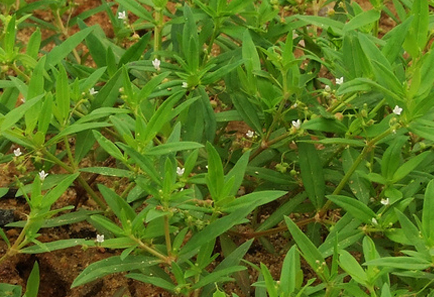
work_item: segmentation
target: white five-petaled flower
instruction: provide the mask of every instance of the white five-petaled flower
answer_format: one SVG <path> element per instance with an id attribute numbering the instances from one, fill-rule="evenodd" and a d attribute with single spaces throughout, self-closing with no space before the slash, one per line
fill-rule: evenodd
<path id="1" fill-rule="evenodd" d="M 188 83 L 186 82 L 182 82 L 182 87 L 184 88 L 188 88 Z"/>
<path id="2" fill-rule="evenodd" d="M 254 131 L 248 130 L 246 134 L 246 137 L 251 138 L 253 138 L 255 133 Z"/>
<path id="3" fill-rule="evenodd" d="M 380 201 L 382 205 L 386 205 L 384 206 L 390 205 L 390 199 L 388 198 L 384 199 L 380 199 L 382 200 Z"/>
<path id="4" fill-rule="evenodd" d="M 22 155 L 22 151 L 21 153 L 20 148 L 18 148 L 13 151 L 13 152 L 16 157 L 18 157 Z"/>
<path id="5" fill-rule="evenodd" d="M 93 88 L 92 87 L 89 91 L 90 95 L 94 95 L 98 93 L 98 91 L 97 91 Z"/>
<path id="6" fill-rule="evenodd" d="M 125 20 L 127 18 L 126 13 L 125 11 L 120 11 L 122 12 L 118 12 L 118 19 Z"/>
<path id="7" fill-rule="evenodd" d="M 97 234 L 96 238 L 96 242 L 99 243 L 103 243 L 104 241 L 104 235 Z"/>
<path id="8" fill-rule="evenodd" d="M 292 121 L 292 125 L 295 127 L 293 128 L 300 129 L 301 125 L 301 122 L 299 118 L 297 121 Z"/>
<path id="9" fill-rule="evenodd" d="M 340 77 L 342 78 L 336 78 L 336 84 L 339 85 L 343 84 L 344 80 L 344 77 Z"/>
<path id="10" fill-rule="evenodd" d="M 160 60 L 156 58 L 156 60 L 155 58 L 152 62 L 152 64 L 157 71 L 161 70 L 160 69 L 161 60 L 160 62 Z"/>
<path id="11" fill-rule="evenodd" d="M 397 105 L 396 105 L 393 110 L 393 113 L 397 115 L 401 115 L 401 114 L 403 110 L 403 108 L 402 108 Z"/>
<path id="12" fill-rule="evenodd" d="M 371 220 L 373 225 L 378 225 L 378 220 L 377 222 L 376 218 L 372 218 L 372 220 Z"/>
<path id="13" fill-rule="evenodd" d="M 183 168 L 177 167 L 176 172 L 178 176 L 182 176 L 184 174 L 185 170 L 185 168 Z"/>
<path id="14" fill-rule="evenodd" d="M 42 181 L 46 180 L 44 179 L 50 174 L 46 173 L 43 169 L 40 173 L 39 171 L 39 176 L 41 180 Z"/>

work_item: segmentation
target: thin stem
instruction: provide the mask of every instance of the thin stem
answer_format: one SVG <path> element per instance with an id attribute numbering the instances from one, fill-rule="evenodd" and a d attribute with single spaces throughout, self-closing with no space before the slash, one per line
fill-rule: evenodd
<path id="1" fill-rule="evenodd" d="M 70 161 L 72 168 L 73 171 L 75 172 L 77 170 L 75 161 L 73 156 L 72 155 L 71 149 L 69 143 L 67 136 L 64 136 L 63 139 L 66 149 L 69 161 Z"/>
<path id="2" fill-rule="evenodd" d="M 20 70 L 15 64 L 16 63 L 12 63 L 11 66 L 11 67 L 18 75 L 22 75 L 28 83 L 30 81 L 30 77 Z"/>
<path id="3" fill-rule="evenodd" d="M 59 11 L 59 9 L 57 9 L 55 15 L 56 22 L 60 29 L 63 35 L 67 38 L 69 37 L 69 33 L 68 31 L 63 24 Z M 72 51 L 73 54 L 78 64 L 81 64 L 81 59 L 77 52 L 75 48 Z"/>
<path id="4" fill-rule="evenodd" d="M 106 204 L 104 202 L 95 192 L 84 179 L 80 174 L 77 178 L 78 183 L 82 186 L 95 202 L 104 210 L 108 209 L 107 208 Z M 43 147 L 42 152 L 48 159 L 61 167 L 71 174 L 75 173 L 74 169 L 69 166 L 60 160 L 54 155 L 44 148 Z"/>
<path id="5" fill-rule="evenodd" d="M 166 246 L 167 250 L 167 253 L 170 257 L 172 250 L 170 234 L 170 228 L 169 219 L 169 215 L 165 215 L 164 218 L 164 229 Z"/>
<path id="6" fill-rule="evenodd" d="M 350 178 L 357 168 L 363 159 L 365 159 L 366 155 L 371 151 L 378 141 L 382 140 L 385 137 L 389 135 L 392 131 L 389 129 L 384 132 L 373 139 L 369 141 L 363 149 L 361 153 L 354 162 L 349 170 L 348 170 L 343 178 L 333 192 L 332 195 L 338 195 L 345 186 Z M 318 217 L 322 218 L 331 205 L 332 204 L 331 200 L 328 200 L 317 214 Z"/>
<path id="7" fill-rule="evenodd" d="M 154 53 L 155 53 L 161 50 L 162 37 L 161 33 L 164 26 L 164 17 L 163 10 L 160 6 L 155 9 L 155 20 L 154 39 Z M 159 57 L 155 54 L 157 59 Z"/>

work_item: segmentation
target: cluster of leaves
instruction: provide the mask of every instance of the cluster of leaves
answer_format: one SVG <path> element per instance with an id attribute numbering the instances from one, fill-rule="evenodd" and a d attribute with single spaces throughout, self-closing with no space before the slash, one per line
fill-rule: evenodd
<path id="1" fill-rule="evenodd" d="M 292 1 L 214 0 L 173 1 L 163 0 L 115 0 L 73 17 L 74 3 L 60 1 L 2 1 L 2 31 L 0 37 L 0 87 L 0 163 L 15 165 L 21 175 L 16 177 L 17 194 L 25 197 L 30 209 L 27 221 L 8 224 L 23 230 L 13 243 L 0 228 L 0 234 L 9 248 L 0 261 L 21 253 L 43 253 L 79 245 L 88 248 L 104 247 L 123 251 L 118 255 L 90 265 L 73 281 L 73 288 L 112 273 L 127 272 L 126 277 L 149 283 L 181 296 L 226 296 L 221 286 L 235 277 L 245 295 L 271 296 L 400 296 L 416 294 L 433 295 L 434 203 L 433 163 L 434 113 L 433 105 L 434 57 L 431 47 L 432 18 L 426 0 L 393 0 L 393 12 L 380 0 L 371 0 L 372 9 L 365 11 L 355 2 L 339 0 L 326 16 L 317 16 L 318 8 L 329 3 L 312 2 L 314 15 L 284 13 Z M 256 266 L 242 261 L 253 240 L 236 246 L 233 236 L 241 223 L 251 226 L 250 238 L 258 238 L 267 249 L 274 249 L 265 236 L 278 232 L 290 232 L 292 244 L 284 259 L 279 281 L 275 280 L 265 265 Z M 38 241 L 40 229 L 78 222 L 86 220 L 98 230 L 97 240 L 74 238 L 45 243 Z M 52 209 L 55 202 L 71 186 L 94 201 L 99 209 L 71 211 L 74 206 Z M 87 27 L 85 19 L 101 11 L 111 20 L 115 37 L 109 39 L 98 25 Z M 39 27 L 24 45 L 16 35 L 22 28 L 36 25 L 54 33 L 43 41 Z M 271 202 L 280 206 L 263 222 L 248 221 L 249 214 L 260 212 L 261 206 Z M 101 184 L 92 187 L 96 174 L 122 180 L 122 190 Z M 48 8 L 53 12 L 53 24 L 32 16 L 33 10 Z M 397 26 L 385 34 L 381 33 L 380 16 L 391 17 Z M 28 296 L 35 296 L 38 286 L 36 265 L 29 282 Z M 250 131 L 230 131 L 230 122 L 241 121 L 250 127 Z M 301 268 L 301 255 L 318 278 L 309 279 Z M 258 281 L 251 285 L 246 264 L 259 271 Z M 22 289 L 3 284 L 0 289 L 19 296 Z M 108 160 L 83 168 L 84 159 Z M 304 213 L 305 219 L 293 222 L 289 214 Z M 51 42 L 55 46 L 46 53 L 43 48 Z M 225 257 L 216 264 L 219 250 Z M 80 30 L 71 36 L 73 25 Z M 1 188 L 1 196 L 11 189 Z"/>

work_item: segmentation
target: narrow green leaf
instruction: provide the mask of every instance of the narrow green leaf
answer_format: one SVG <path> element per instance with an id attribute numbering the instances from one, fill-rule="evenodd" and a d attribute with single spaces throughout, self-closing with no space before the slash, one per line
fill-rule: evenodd
<path id="1" fill-rule="evenodd" d="M 37 27 L 35 32 L 33 32 L 31 36 L 27 45 L 26 52 L 29 56 L 35 59 L 37 59 L 41 43 L 41 32 L 39 27 Z"/>
<path id="2" fill-rule="evenodd" d="M 406 257 L 399 256 L 395 257 L 388 257 L 376 259 L 369 261 L 364 264 L 365 265 L 370 266 L 368 265 L 387 267 L 406 270 L 423 270 L 431 267 L 431 262 L 420 258 L 412 257 Z"/>
<path id="3" fill-rule="evenodd" d="M 44 95 L 39 95 L 41 96 L 36 97 L 17 107 L 13 109 L 9 112 L 6 115 L 3 119 L 3 121 L 1 124 L 0 130 L 1 132 L 5 131 L 10 128 L 22 118 L 27 111 L 40 102 L 43 96 Z"/>
<path id="4" fill-rule="evenodd" d="M 333 202 L 344 209 L 354 217 L 358 219 L 367 224 L 372 224 L 372 218 L 376 218 L 376 215 L 371 208 L 366 205 L 360 201 L 350 197 L 339 195 L 327 195 L 326 197 Z"/>
<path id="5" fill-rule="evenodd" d="M 62 126 L 66 124 L 66 120 L 68 119 L 70 110 L 70 95 L 71 91 L 69 87 L 67 75 L 65 69 L 62 64 L 59 64 L 59 73 L 57 77 L 56 84 L 56 104 L 58 109 L 58 113 L 60 116 L 59 121 Z"/>
<path id="6" fill-rule="evenodd" d="M 293 245 L 286 255 L 282 265 L 280 280 L 280 287 L 283 293 L 288 294 L 294 292 L 297 286 L 297 277 L 300 271 L 300 258 L 298 250 L 296 245 Z"/>
<path id="7" fill-rule="evenodd" d="M 130 255 L 125 259 L 121 261 L 120 256 L 115 256 L 90 264 L 74 281 L 71 286 L 71 288 L 77 287 L 85 284 L 102 277 L 110 274 L 117 273 L 139 269 L 143 269 L 151 266 L 158 265 L 160 261 L 156 260 L 155 258 L 143 256 L 136 256 Z"/>
<path id="8" fill-rule="evenodd" d="M 175 292 L 174 291 L 176 287 L 173 283 L 169 282 L 168 281 L 158 277 L 148 276 L 143 274 L 137 273 L 130 273 L 126 275 L 125 276 L 125 277 L 137 280 L 144 283 L 148 283 L 171 292 Z"/>
<path id="9" fill-rule="evenodd" d="M 352 278 L 354 280 L 358 283 L 362 285 L 366 286 L 368 282 L 368 278 L 365 271 L 363 269 L 357 261 L 351 254 L 344 250 L 341 250 L 340 253 L 339 259 L 339 263 L 342 269 L 346 271 Z"/>
<path id="10" fill-rule="evenodd" d="M 362 178 L 358 171 L 364 171 L 367 175 L 368 170 L 363 164 L 359 164 L 356 170 L 351 176 L 348 183 L 353 193 L 357 198 L 359 200 L 365 204 L 368 204 L 369 200 L 371 196 L 371 190 L 370 183 L 366 179 Z M 342 157 L 342 164 L 346 174 L 356 160 L 360 153 L 353 148 L 349 148 L 343 152 Z"/>
<path id="11" fill-rule="evenodd" d="M 320 253 L 317 248 L 303 232 L 299 228 L 289 217 L 285 216 L 285 222 L 291 234 L 303 256 L 310 266 L 316 271 L 321 266 L 327 279 L 329 275 L 329 269 L 327 265 L 324 266 L 325 260 Z"/>
<path id="12" fill-rule="evenodd" d="M 20 250 L 20 253 L 29 254 L 33 254 L 44 253 L 68 248 L 80 245 L 84 245 L 85 243 L 85 239 L 81 239 L 80 238 L 76 239 L 67 239 L 44 243 L 44 248 L 38 245 L 29 246 L 24 248 Z"/>
<path id="13" fill-rule="evenodd" d="M 434 243 L 434 228 L 433 224 L 434 220 L 434 180 L 431 180 L 428 184 L 425 192 L 423 205 L 422 220 L 422 227 L 421 229 L 423 236 L 431 247 Z"/>
<path id="14" fill-rule="evenodd" d="M 403 145 L 407 142 L 408 137 L 402 136 L 397 136 L 385 151 L 381 160 L 381 170 L 382 176 L 388 180 L 392 180 L 393 176 L 400 164 L 401 158 L 401 153 Z"/>
<path id="15" fill-rule="evenodd" d="M 262 122 L 259 117 L 257 109 L 249 100 L 244 94 L 238 93 L 234 93 L 232 99 L 235 107 L 238 112 L 246 123 L 259 134 L 262 134 Z"/>
<path id="16" fill-rule="evenodd" d="M 199 247 L 203 244 L 222 234 L 234 226 L 241 223 L 245 221 L 245 217 L 253 210 L 264 203 L 272 201 L 284 195 L 287 192 L 279 191 L 267 191 L 267 201 L 261 200 L 257 200 L 242 208 L 238 209 L 230 214 L 219 219 L 213 222 L 207 226 L 198 233 L 193 236 L 181 250 L 179 255 L 181 256 L 187 255 L 194 250 Z M 254 194 L 260 195 L 260 192 Z"/>
<path id="17" fill-rule="evenodd" d="M 185 150 L 191 150 L 201 148 L 204 146 L 198 142 L 180 141 L 182 142 L 167 143 L 156 146 L 149 149 L 145 151 L 144 155 L 150 155 L 157 156 L 169 154 Z"/>
<path id="18" fill-rule="evenodd" d="M 164 101 L 158 109 L 152 116 L 147 125 L 142 135 L 143 142 L 148 143 L 159 133 L 161 129 L 167 122 L 171 120 L 169 117 L 174 106 L 184 95 L 186 93 L 183 91 L 179 91 L 168 98 Z"/>
<path id="19" fill-rule="evenodd" d="M 22 297 L 37 297 L 38 295 L 40 279 L 39 267 L 38 262 L 35 261 L 34 265 L 31 271 L 26 284 L 26 292 L 24 296 Z"/>
<path id="20" fill-rule="evenodd" d="M 212 145 L 211 143 L 207 142 L 206 147 L 208 155 L 208 172 L 206 176 L 207 183 L 211 196 L 215 202 L 220 201 L 218 200 L 222 199 L 226 197 L 220 197 L 224 186 L 224 175 L 222 163 L 221 159 L 216 149 Z"/>
<path id="21" fill-rule="evenodd" d="M 148 33 L 144 35 L 133 45 L 128 48 L 123 55 L 119 61 L 118 66 L 118 67 L 129 62 L 135 61 L 139 60 L 140 56 L 142 55 L 148 44 L 151 34 L 151 32 L 148 32 Z"/>
<path id="22" fill-rule="evenodd" d="M 299 160 L 301 172 L 302 181 L 309 198 L 316 209 L 320 209 L 323 205 L 325 192 L 325 181 L 321 163 L 318 153 L 313 144 L 303 143 L 298 143 L 299 153 Z"/>
<path id="23" fill-rule="evenodd" d="M 379 20 L 380 16 L 380 11 L 376 10 L 367 10 L 357 15 L 344 25 L 343 30 L 345 32 L 361 28 L 362 27 L 373 23 Z"/>
<path id="24" fill-rule="evenodd" d="M 228 195 L 231 196 L 235 196 L 238 191 L 244 179 L 245 172 L 249 161 L 250 151 L 247 151 L 239 158 L 237 162 L 234 166 L 227 174 L 225 178 L 225 183 L 227 183 L 230 178 L 234 177 L 234 183 L 231 190 Z"/>
<path id="25" fill-rule="evenodd" d="M 61 44 L 53 48 L 46 56 L 47 57 L 45 65 L 45 69 L 47 70 L 54 66 L 58 64 L 77 46 L 82 42 L 84 38 L 94 30 L 94 27 L 92 26 L 81 31 L 73 35 L 68 38 Z"/>
<path id="26" fill-rule="evenodd" d="M 98 184 L 98 188 L 110 208 L 118 218 L 122 218 L 122 211 L 124 211 L 126 215 L 128 220 L 133 221 L 136 216 L 135 212 L 132 208 L 123 198 L 118 195 L 112 190 L 105 186 L 101 184 Z"/>
<path id="27" fill-rule="evenodd" d="M 102 148 L 110 155 L 119 160 L 125 160 L 125 159 L 122 153 L 118 147 L 111 141 L 104 137 L 101 133 L 96 130 L 92 130 L 93 134 L 95 138 Z"/>
<path id="28" fill-rule="evenodd" d="M 404 49 L 413 57 L 417 57 L 421 53 L 425 46 L 428 39 L 429 21 L 429 8 L 427 0 L 414 0 L 412 6 L 411 13 L 414 17 L 404 43 Z"/>
<path id="29" fill-rule="evenodd" d="M 428 155 L 432 153 L 433 152 L 427 151 L 426 151 L 412 158 L 408 161 L 403 164 L 394 172 L 392 180 L 394 184 L 395 183 L 399 181 L 409 174 L 410 173 L 425 160 Z"/>
<path id="30" fill-rule="evenodd" d="M 256 47 L 252 39 L 248 30 L 246 30 L 243 35 L 242 50 L 242 58 L 243 58 L 247 73 L 247 75 L 251 75 L 255 71 L 260 71 L 261 69 L 261 65 L 258 53 L 256 49 Z"/>
<path id="31" fill-rule="evenodd" d="M 64 175 L 66 176 L 63 180 L 59 182 L 57 186 L 44 195 L 41 206 L 44 207 L 49 207 L 60 197 L 79 175 L 79 173 L 68 175 Z"/>

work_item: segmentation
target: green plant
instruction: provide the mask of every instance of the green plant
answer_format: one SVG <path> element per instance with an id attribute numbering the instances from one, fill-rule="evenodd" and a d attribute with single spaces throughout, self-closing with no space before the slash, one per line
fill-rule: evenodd
<path id="1" fill-rule="evenodd" d="M 12 187 L 17 187 L 29 206 L 28 221 L 8 224 L 23 230 L 13 243 L 2 229 L 0 234 L 9 248 L 0 261 L 24 253 L 43 253 L 75 246 L 119 250 L 117 255 L 90 265 L 71 283 L 74 288 L 112 273 L 127 272 L 126 277 L 149 283 L 181 296 L 226 296 L 223 285 L 236 277 L 245 293 L 255 289 L 256 296 L 412 296 L 433 294 L 431 214 L 433 190 L 433 107 L 434 57 L 431 44 L 430 6 L 425 0 L 393 1 L 394 11 L 380 1 L 370 1 L 374 9 L 365 11 L 355 2 L 341 0 L 327 16 L 318 16 L 319 9 L 328 3 L 312 2 L 314 15 L 296 14 L 287 16 L 283 7 L 288 1 L 193 0 L 182 3 L 149 0 L 104 2 L 92 11 L 72 17 L 73 4 L 60 1 L 49 2 L 56 18 L 54 26 L 29 15 L 32 7 L 43 7 L 45 1 L 24 5 L 13 14 L 0 17 L 4 27 L 0 40 L 1 81 L 0 110 L 1 163 L 12 165 L 20 173 Z M 243 261 L 255 237 L 268 251 L 274 248 L 267 236 L 289 231 L 290 239 L 278 282 L 264 263 L 257 265 Z M 96 239 L 73 238 L 45 243 L 36 240 L 41 229 L 86 220 L 98 231 Z M 95 210 L 71 212 L 82 204 L 60 208 L 52 207 L 66 189 L 70 187 L 94 201 Z M 48 40 L 43 40 L 37 28 L 26 45 L 15 41 L 20 29 L 35 22 L 56 33 Z M 113 25 L 114 38 L 108 38 L 99 26 L 88 26 L 82 19 L 104 10 Z M 397 26 L 383 35 L 380 13 L 391 15 Z M 264 221 L 257 220 L 265 204 L 279 205 Z M 56 46 L 44 56 L 40 47 L 54 39 Z M 247 266 L 260 274 L 252 283 L 246 277 Z M 232 133 L 230 123 L 238 121 L 249 127 Z M 116 181 L 112 185 L 95 182 L 100 174 Z M 88 53 L 77 51 L 78 44 L 85 44 Z M 13 3 L 7 2 L 4 11 L 13 12 Z M 90 167 L 82 166 L 85 159 L 93 160 Z M 237 247 L 235 237 L 247 239 Z M 243 224 L 249 228 L 247 232 L 238 231 Z M 84 63 L 88 57 L 97 67 Z M 75 23 L 80 31 L 71 35 Z M 6 290 L 19 290 L 6 285 Z"/>

